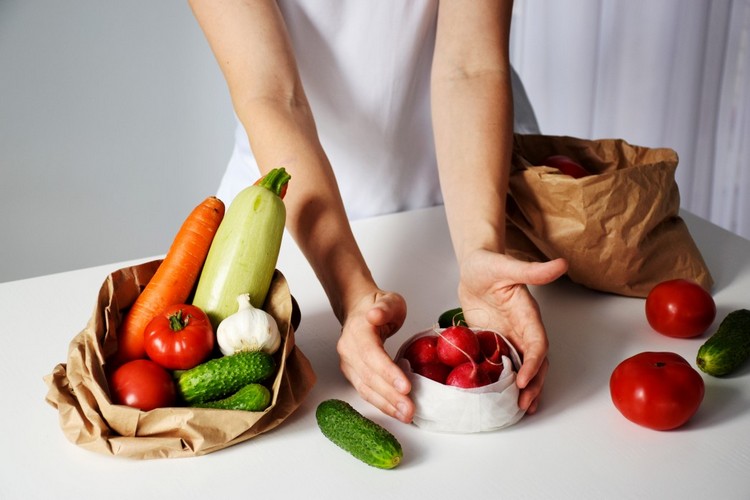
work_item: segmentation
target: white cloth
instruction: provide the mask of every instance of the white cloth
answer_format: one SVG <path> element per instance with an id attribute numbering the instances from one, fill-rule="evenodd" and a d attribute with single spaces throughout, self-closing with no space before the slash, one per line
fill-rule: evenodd
<path id="1" fill-rule="evenodd" d="M 304 88 L 311 105 L 321 142 L 334 170 L 349 218 L 353 219 L 442 204 L 437 172 L 429 103 L 429 78 L 435 39 L 437 0 L 388 0 L 366 1 L 340 0 L 280 0 L 279 4 L 291 37 Z M 228 205 L 238 192 L 259 178 L 259 169 L 252 155 L 244 128 L 238 124 L 235 136 L 235 148 L 217 194 Z M 517 75 L 513 72 L 515 118 L 516 130 L 520 132 L 537 132 L 536 119 Z"/>

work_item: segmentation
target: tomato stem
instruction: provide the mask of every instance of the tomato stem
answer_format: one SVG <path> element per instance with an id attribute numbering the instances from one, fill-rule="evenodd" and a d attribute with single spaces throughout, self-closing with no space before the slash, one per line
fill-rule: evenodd
<path id="1" fill-rule="evenodd" d="M 189 321 L 190 315 L 187 315 L 183 320 L 183 313 L 182 308 L 175 313 L 171 314 L 169 317 L 169 322 L 171 330 L 176 332 L 182 330 L 188 325 Z"/>

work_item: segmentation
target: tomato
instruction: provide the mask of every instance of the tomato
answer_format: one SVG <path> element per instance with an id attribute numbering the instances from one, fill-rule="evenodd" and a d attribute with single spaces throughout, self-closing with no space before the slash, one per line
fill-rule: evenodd
<path id="1" fill-rule="evenodd" d="M 657 430 L 669 430 L 682 426 L 696 413 L 703 399 L 705 390 L 704 382 L 700 374 L 679 354 L 668 352 L 642 352 L 622 361 L 614 370 L 610 379 L 610 391 L 612 400 L 617 409 L 630 421 L 645 427 Z"/>
<path id="2" fill-rule="evenodd" d="M 705 332 L 712 324 L 716 315 L 716 305 L 711 295 L 697 283 L 682 279 L 675 279 L 662 282 L 653 287 L 646 298 L 645 307 L 647 321 L 654 330 L 666 336 L 681 338 L 688 338 L 697 336 Z"/>
<path id="3" fill-rule="evenodd" d="M 176 398 L 176 388 L 171 374 L 163 367 L 148 359 L 139 359 L 125 363 L 115 370 L 110 379 L 110 384 L 113 400 L 117 404 L 122 404 L 146 411 L 162 407 L 174 406 Z"/>
<path id="4" fill-rule="evenodd" d="M 542 163 L 547 166 L 556 168 L 566 175 L 576 178 L 586 177 L 586 176 L 591 175 L 584 167 L 570 157 L 563 155 L 553 155 L 544 159 Z"/>
<path id="5" fill-rule="evenodd" d="M 178 304 L 169 307 L 150 321 L 144 332 L 144 347 L 149 358 L 167 369 L 178 370 L 190 369 L 205 360 L 211 353 L 214 347 L 214 333 L 209 318 L 201 309 L 195 306 L 186 304 Z"/>

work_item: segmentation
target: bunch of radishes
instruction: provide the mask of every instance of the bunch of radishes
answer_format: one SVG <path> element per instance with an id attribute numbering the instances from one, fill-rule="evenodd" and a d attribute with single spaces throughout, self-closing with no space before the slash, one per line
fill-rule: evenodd
<path id="1" fill-rule="evenodd" d="M 408 361 L 413 372 L 443 384 L 464 388 L 480 387 L 497 381 L 503 370 L 503 356 L 511 357 L 509 346 L 501 336 L 489 330 L 475 330 L 461 325 L 454 325 L 441 330 L 437 330 L 435 335 L 429 334 L 415 338 L 405 349 L 402 357 Z"/>

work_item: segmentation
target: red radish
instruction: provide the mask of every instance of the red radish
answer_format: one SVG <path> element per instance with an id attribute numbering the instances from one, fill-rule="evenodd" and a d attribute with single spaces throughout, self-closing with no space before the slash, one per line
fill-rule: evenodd
<path id="1" fill-rule="evenodd" d="M 437 356 L 440 361 L 450 366 L 454 367 L 468 361 L 475 361 L 479 360 L 481 353 L 478 338 L 470 328 L 458 325 L 449 327 L 438 334 L 437 347 Z"/>
<path id="2" fill-rule="evenodd" d="M 473 388 L 487 385 L 491 382 L 486 372 L 479 369 L 479 364 L 469 361 L 458 365 L 451 370 L 446 379 L 446 384 L 449 385 L 464 388 Z"/>
<path id="3" fill-rule="evenodd" d="M 431 362 L 417 366 L 413 371 L 418 374 L 425 377 L 445 385 L 448 374 L 452 368 L 440 362 Z"/>
<path id="4" fill-rule="evenodd" d="M 503 370 L 503 364 L 502 360 L 496 362 L 486 358 L 480 362 L 478 366 L 479 370 L 487 374 L 488 378 L 491 383 L 497 382 Z"/>
<path id="5" fill-rule="evenodd" d="M 437 350 L 437 336 L 429 335 L 416 338 L 409 344 L 404 352 L 403 358 L 408 360 L 413 370 L 416 367 L 429 363 L 434 363 L 438 361 Z"/>
<path id="6" fill-rule="evenodd" d="M 509 346 L 501 336 L 494 332 L 486 330 L 481 330 L 476 333 L 480 346 L 482 355 L 487 359 L 496 363 L 502 361 L 502 356 L 511 357 Z"/>

